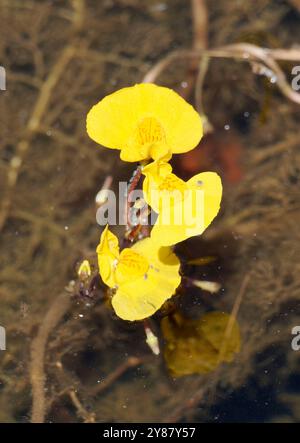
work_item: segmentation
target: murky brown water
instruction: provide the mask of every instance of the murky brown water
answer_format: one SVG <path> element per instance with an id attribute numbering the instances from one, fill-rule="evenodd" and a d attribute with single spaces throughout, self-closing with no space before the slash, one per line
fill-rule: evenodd
<path id="1" fill-rule="evenodd" d="M 95 102 L 112 91 L 141 81 L 152 66 L 174 49 L 192 48 L 193 26 L 190 2 L 183 0 L 28 1 L 0 0 L 0 63 L 6 70 L 6 91 L 0 91 L 1 120 L 0 195 L 1 256 L 0 323 L 6 330 L 6 350 L 0 351 L 0 422 L 26 422 L 31 420 L 32 404 L 37 414 L 36 419 L 55 422 L 110 421 L 138 422 L 163 421 L 300 421 L 300 351 L 292 351 L 292 327 L 300 325 L 299 284 L 299 170 L 299 106 L 279 91 L 277 78 L 262 69 L 261 63 L 210 56 L 202 91 L 201 103 L 214 131 L 203 139 L 198 149 L 173 161 L 176 172 L 184 178 L 204 170 L 215 170 L 223 177 L 224 189 L 221 213 L 204 235 L 184 242 L 177 250 L 184 263 L 183 271 L 190 278 L 220 282 L 221 290 L 213 295 L 200 288 L 189 286 L 178 295 L 175 306 L 167 307 L 151 319 L 151 327 L 159 339 L 162 352 L 156 357 L 146 344 L 143 324 L 122 322 L 104 301 L 105 288 L 97 278 L 89 298 L 78 297 L 78 282 L 74 290 L 68 283 L 75 279 L 77 266 L 86 257 L 96 266 L 95 250 L 101 230 L 96 221 L 95 196 L 108 175 L 113 175 L 113 189 L 118 189 L 118 181 L 130 179 L 134 166 L 120 162 L 117 152 L 101 149 L 87 137 L 85 129 L 86 113 Z M 262 0 L 255 6 L 251 0 L 208 0 L 208 46 L 214 48 L 238 41 L 275 49 L 299 47 L 300 15 L 297 1 Z M 241 335 L 241 348 L 231 361 L 210 368 L 207 372 L 179 377 L 169 371 L 163 353 L 165 344 L 161 330 L 161 319 L 171 318 L 172 308 L 194 322 L 212 311 L 235 313 Z M 195 104 L 195 76 L 199 65 L 182 59 L 173 62 L 155 81 L 175 89 Z M 216 360 L 206 336 L 201 355 L 187 349 L 196 360 L 192 368 L 179 368 L 182 373 L 199 372 L 200 363 Z M 293 66 L 300 65 L 299 61 L 279 61 L 290 88 Z M 190 322 L 184 329 L 184 337 L 194 343 L 193 331 Z M 214 259 L 199 263 L 199 256 Z M 120 227 L 116 232 L 122 237 L 125 231 Z"/>

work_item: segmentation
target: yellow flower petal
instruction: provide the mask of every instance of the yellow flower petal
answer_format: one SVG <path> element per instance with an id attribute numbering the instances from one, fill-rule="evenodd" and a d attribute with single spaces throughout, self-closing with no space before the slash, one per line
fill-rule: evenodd
<path id="1" fill-rule="evenodd" d="M 155 161 L 143 168 L 143 173 L 145 177 L 143 184 L 143 191 L 145 196 L 145 200 L 152 209 L 159 213 L 167 205 L 183 201 L 184 193 L 187 189 L 187 186 L 185 182 L 172 173 L 172 166 L 168 163 Z"/>
<path id="2" fill-rule="evenodd" d="M 165 248 L 157 247 L 149 237 L 138 242 L 132 247 L 133 251 L 144 257 L 149 262 L 149 267 L 146 273 L 142 276 L 130 279 L 126 282 L 120 284 L 115 294 L 112 299 L 112 305 L 117 315 L 122 319 L 132 321 L 144 319 L 154 314 L 163 304 L 168 299 L 173 295 L 181 280 L 179 273 L 180 262 L 170 248 Z"/>
<path id="3" fill-rule="evenodd" d="M 114 273 L 115 265 L 119 257 L 119 245 L 118 238 L 109 230 L 107 225 L 102 233 L 99 244 L 96 250 L 98 257 L 98 261 L 99 271 L 102 279 L 105 284 L 111 288 L 115 286 L 115 280 Z"/>
<path id="4" fill-rule="evenodd" d="M 146 202 L 159 214 L 156 222 L 151 232 L 151 238 L 159 244 L 164 246 L 173 245 L 186 239 L 193 236 L 202 234 L 216 216 L 219 210 L 222 194 L 222 185 L 220 177 L 215 172 L 206 172 L 198 174 L 186 182 L 180 179 L 171 172 L 171 166 L 167 164 L 158 162 L 154 162 L 144 167 L 143 172 L 145 179 L 143 185 L 143 189 Z"/>
<path id="5" fill-rule="evenodd" d="M 169 247 L 161 247 L 157 245 L 149 238 L 139 241 L 130 248 L 126 248 L 119 252 L 119 246 L 117 237 L 109 231 L 107 225 L 101 236 L 100 242 L 97 248 L 99 271 L 104 282 L 110 287 L 116 289 L 116 292 L 112 299 L 112 305 L 116 313 L 120 318 L 131 321 L 144 319 L 155 313 L 162 305 L 165 301 L 173 295 L 181 280 L 179 273 L 180 264 L 179 260 Z"/>
<path id="6" fill-rule="evenodd" d="M 141 277 L 145 276 L 149 268 L 149 264 L 147 259 L 140 254 L 134 251 L 133 248 L 126 248 L 121 252 L 117 267 L 116 265 L 115 277 L 117 284 L 120 285 L 125 282 L 129 280 L 135 280 Z"/>
<path id="7" fill-rule="evenodd" d="M 217 173 L 213 172 L 204 172 L 196 175 L 190 179 L 187 183 L 190 189 L 203 190 L 204 196 L 204 210 L 203 214 L 204 220 L 204 230 L 208 227 L 219 212 L 222 195 L 222 184 L 221 179 Z"/>
<path id="8" fill-rule="evenodd" d="M 203 134 L 201 119 L 198 113 L 181 97 L 177 93 L 170 89 L 152 84 L 139 84 L 132 87 L 124 88 L 104 98 L 89 111 L 87 118 L 87 131 L 89 136 L 98 143 L 108 148 L 121 150 L 121 160 L 134 162 L 151 158 L 168 160 L 171 153 L 182 153 L 190 150 L 197 146 Z"/>

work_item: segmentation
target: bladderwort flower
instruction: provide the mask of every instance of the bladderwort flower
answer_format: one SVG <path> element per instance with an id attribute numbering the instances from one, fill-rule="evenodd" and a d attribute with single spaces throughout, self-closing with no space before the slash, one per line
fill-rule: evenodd
<path id="1" fill-rule="evenodd" d="M 154 161 L 143 168 L 142 172 L 145 176 L 143 186 L 144 198 L 147 203 L 154 211 L 158 213 L 158 217 L 151 231 L 151 237 L 153 241 L 163 246 L 168 246 L 173 245 L 193 236 L 202 234 L 216 216 L 219 210 L 222 194 L 222 185 L 221 180 L 217 173 L 213 172 L 203 172 L 196 175 L 186 182 L 175 175 L 170 164 L 166 162 Z"/>
<path id="2" fill-rule="evenodd" d="M 213 172 L 204 172 L 196 175 L 186 182 L 175 175 L 169 162 L 173 153 L 186 153 L 197 146 L 203 134 L 201 119 L 193 107 L 175 92 L 167 88 L 151 84 L 139 84 L 132 87 L 123 88 L 104 98 L 89 111 L 87 118 L 87 132 L 92 139 L 105 147 L 120 150 L 120 159 L 130 162 L 141 162 L 140 170 L 145 176 L 143 187 L 145 201 L 159 215 L 149 237 L 138 241 L 130 248 L 126 248 L 120 251 L 118 239 L 106 226 L 103 232 L 97 249 L 99 272 L 104 283 L 112 289 L 112 307 L 120 318 L 131 321 L 146 319 L 155 313 L 175 292 L 181 281 L 179 271 L 180 263 L 170 246 L 196 235 L 200 235 L 209 225 L 218 213 L 222 194 L 222 185 L 219 176 Z"/>
<path id="3" fill-rule="evenodd" d="M 135 162 L 153 159 L 162 159 L 169 160 L 173 153 L 185 153 L 196 147 L 203 135 L 202 123 L 199 115 L 192 106 L 173 90 L 152 84 L 138 84 L 132 87 L 123 88 L 105 97 L 90 110 L 87 116 L 87 132 L 92 139 L 103 146 L 108 148 L 121 150 L 120 156 L 123 161 Z"/>
<path id="4" fill-rule="evenodd" d="M 146 238 L 137 242 L 130 248 L 125 248 L 120 253 L 118 238 L 106 227 L 101 236 L 100 242 L 97 248 L 99 271 L 103 281 L 107 286 L 113 289 L 112 304 L 113 308 L 118 316 L 122 319 L 132 321 L 141 320 L 149 317 L 155 313 L 163 304 L 168 299 L 173 295 L 181 280 L 179 273 L 180 263 L 178 258 L 169 247 L 162 247 L 154 243 L 151 238 Z"/>

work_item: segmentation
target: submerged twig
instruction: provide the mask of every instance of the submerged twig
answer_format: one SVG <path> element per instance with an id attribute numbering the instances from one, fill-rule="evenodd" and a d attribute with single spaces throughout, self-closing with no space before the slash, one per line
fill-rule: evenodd
<path id="1" fill-rule="evenodd" d="M 37 335 L 32 342 L 30 356 L 30 364 L 29 366 L 32 389 L 32 406 L 31 423 L 40 423 L 44 422 L 46 412 L 45 389 L 45 384 L 46 378 L 44 368 L 44 361 L 47 342 L 52 331 L 58 324 L 69 308 L 70 306 L 70 297 L 65 293 L 61 293 L 54 301 L 50 307 L 39 328 Z"/>
<path id="2" fill-rule="evenodd" d="M 75 46 L 71 45 L 64 49 L 51 72 L 41 88 L 39 95 L 26 128 L 24 137 L 17 145 L 15 154 L 10 162 L 7 178 L 7 189 L 1 203 L 0 222 L 0 231 L 1 231 L 6 221 L 10 208 L 12 197 L 25 156 L 35 133 L 47 108 L 52 92 L 76 50 Z"/>
<path id="3" fill-rule="evenodd" d="M 192 397 L 176 408 L 172 414 L 166 417 L 163 421 L 163 423 L 175 423 L 182 419 L 186 411 L 191 409 L 198 405 L 199 403 L 204 397 L 206 390 L 207 389 L 203 387 L 196 391 L 193 397 Z"/>
<path id="4" fill-rule="evenodd" d="M 253 166 L 258 164 L 274 156 L 290 150 L 298 148 L 299 144 L 299 133 L 294 133 L 289 135 L 288 135 L 286 139 L 275 144 L 271 146 L 265 146 L 260 150 L 254 154 L 252 162 Z"/>
<path id="5" fill-rule="evenodd" d="M 93 388 L 89 391 L 91 395 L 96 396 L 94 395 L 98 395 L 107 389 L 117 380 L 128 370 L 135 367 L 139 366 L 143 361 L 141 358 L 135 357 L 128 357 L 127 360 L 118 367 L 110 374 L 107 376 L 105 380 L 98 385 Z"/>
<path id="6" fill-rule="evenodd" d="M 200 62 L 197 60 L 192 60 L 191 65 L 193 76 L 193 78 L 188 81 L 189 86 L 195 86 L 195 102 L 196 108 L 202 118 L 203 124 L 203 130 L 205 134 L 211 132 L 213 129 L 211 124 L 207 116 L 204 111 L 203 98 L 203 88 L 206 75 L 208 70 L 210 59 L 206 54 L 202 56 Z M 193 33 L 194 34 L 193 47 L 194 50 L 206 50 L 208 47 L 208 12 L 206 2 L 205 0 L 192 0 Z"/>
<path id="7" fill-rule="evenodd" d="M 95 423 L 95 413 L 89 412 L 86 410 L 80 401 L 75 391 L 71 390 L 70 392 L 69 390 L 69 396 L 72 402 L 76 409 L 78 416 L 83 419 L 84 423 Z"/>
<path id="8" fill-rule="evenodd" d="M 193 33 L 194 37 L 193 42 L 193 47 L 197 50 L 207 48 L 208 44 L 208 13 L 206 4 L 206 0 L 192 0 L 192 7 L 193 29 Z"/>
<path id="9" fill-rule="evenodd" d="M 78 46 L 78 42 L 72 40 L 68 45 L 64 47 L 56 61 L 46 80 L 40 88 L 38 96 L 33 108 L 31 115 L 28 121 L 22 138 L 18 143 L 16 147 L 16 151 L 10 162 L 7 177 L 7 188 L 2 200 L 0 208 L 0 231 L 2 230 L 7 218 L 9 214 L 13 193 L 17 183 L 21 168 L 32 141 L 36 133 L 48 108 L 51 99 L 52 93 L 73 57 L 77 50 Z M 73 0 L 74 14 L 73 27 L 74 33 L 78 33 L 83 25 L 83 20 L 84 0 Z"/>
<path id="10" fill-rule="evenodd" d="M 182 59 L 198 59 L 204 56 L 216 58 L 231 58 L 251 62 L 259 61 L 272 71 L 274 75 L 274 81 L 280 90 L 287 98 L 296 103 L 300 104 L 300 94 L 293 90 L 287 81 L 285 75 L 276 60 L 295 61 L 300 61 L 300 50 L 292 49 L 280 50 L 264 48 L 251 44 L 245 43 L 237 43 L 212 49 L 202 50 L 179 50 L 169 53 L 164 59 L 160 61 L 149 70 L 143 78 L 143 82 L 155 82 L 164 70 L 175 61 Z"/>

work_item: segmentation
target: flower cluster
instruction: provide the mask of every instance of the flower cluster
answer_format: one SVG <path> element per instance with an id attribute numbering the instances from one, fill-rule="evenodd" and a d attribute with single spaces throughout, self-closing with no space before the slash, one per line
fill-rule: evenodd
<path id="1" fill-rule="evenodd" d="M 139 84 L 132 87 L 124 88 L 104 98 L 89 111 L 87 118 L 87 132 L 92 139 L 103 146 L 112 149 L 119 149 L 121 160 L 131 162 L 141 162 L 144 177 L 143 190 L 145 201 L 158 215 L 149 237 L 138 241 L 130 248 L 125 248 L 120 253 L 117 239 L 106 226 L 97 249 L 100 276 L 113 291 L 112 304 L 117 315 L 123 319 L 132 321 L 147 318 L 157 311 L 167 299 L 171 297 L 180 283 L 179 261 L 171 249 L 173 245 L 195 235 L 199 235 L 208 227 L 219 211 L 222 193 L 222 185 L 219 176 L 213 172 L 204 172 L 196 175 L 186 182 L 181 179 L 172 172 L 172 167 L 169 162 L 173 154 L 185 153 L 196 147 L 203 136 L 201 118 L 190 104 L 172 90 L 152 84 Z"/>

